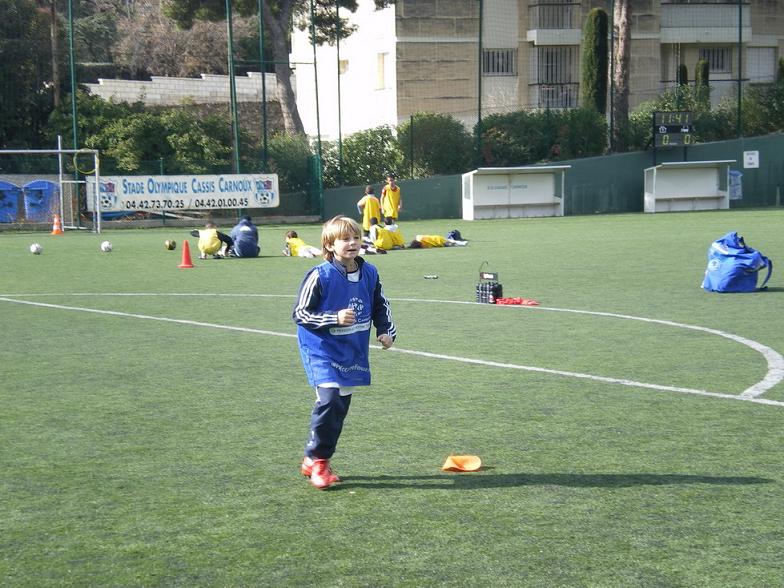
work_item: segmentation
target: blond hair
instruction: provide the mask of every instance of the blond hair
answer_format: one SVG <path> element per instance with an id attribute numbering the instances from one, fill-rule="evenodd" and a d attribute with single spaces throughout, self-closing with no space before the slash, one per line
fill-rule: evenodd
<path id="1" fill-rule="evenodd" d="M 334 258 L 334 252 L 328 249 L 332 247 L 337 239 L 346 239 L 352 237 L 361 238 L 361 230 L 357 222 L 353 219 L 339 214 L 323 224 L 321 242 L 324 259 L 331 262 Z"/>

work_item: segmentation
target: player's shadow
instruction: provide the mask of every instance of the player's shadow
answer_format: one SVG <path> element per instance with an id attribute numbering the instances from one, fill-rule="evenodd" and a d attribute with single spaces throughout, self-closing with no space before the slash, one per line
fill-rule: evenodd
<path id="1" fill-rule="evenodd" d="M 639 473 L 619 474 L 587 474 L 553 473 L 540 474 L 526 473 L 492 474 L 478 472 L 415 476 L 391 476 L 387 475 L 375 476 L 351 476 L 343 478 L 343 483 L 338 486 L 342 489 L 361 488 L 376 489 L 391 488 L 398 489 L 405 488 L 427 490 L 464 490 L 488 488 L 502 488 L 524 486 L 545 486 L 621 488 L 641 486 L 692 485 L 697 484 L 720 485 L 744 485 L 774 483 L 773 479 L 749 476 L 716 476 L 704 475 Z"/>

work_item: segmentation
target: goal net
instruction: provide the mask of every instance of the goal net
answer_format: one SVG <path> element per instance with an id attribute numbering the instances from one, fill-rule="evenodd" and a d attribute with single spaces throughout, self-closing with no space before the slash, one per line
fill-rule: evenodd
<path id="1" fill-rule="evenodd" d="M 43 224 L 51 227 L 55 214 L 60 217 L 64 229 L 90 229 L 100 233 L 100 219 L 93 215 L 86 215 L 87 178 L 99 178 L 99 151 L 90 149 L 58 149 L 47 150 L 0 150 L 0 223 L 33 228 Z"/>

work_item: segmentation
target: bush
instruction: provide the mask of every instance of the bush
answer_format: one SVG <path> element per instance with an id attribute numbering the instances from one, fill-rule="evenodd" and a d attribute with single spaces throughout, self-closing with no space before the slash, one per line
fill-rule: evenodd
<path id="1" fill-rule="evenodd" d="M 384 178 L 389 171 L 400 173 L 403 161 L 403 155 L 400 150 L 390 127 L 382 126 L 352 134 L 343 140 L 343 164 L 339 175 L 342 185 L 362 185 L 377 182 Z M 323 160 L 325 168 L 324 177 L 329 178 L 338 178 L 337 165 L 337 157 L 331 155 Z"/>
<path id="2" fill-rule="evenodd" d="M 310 172 L 309 161 L 313 154 L 313 150 L 306 135 L 293 135 L 285 133 L 276 133 L 268 139 L 268 155 L 270 166 L 270 171 L 279 175 L 280 192 L 287 192 L 306 191 L 310 183 Z"/>
<path id="3" fill-rule="evenodd" d="M 760 135 L 784 131 L 784 80 L 773 84 L 756 85 L 749 88 L 743 98 L 742 106 L 744 134 L 749 135 Z"/>
<path id="4" fill-rule="evenodd" d="M 82 143 L 87 138 L 101 133 L 104 128 L 122 118 L 143 112 L 145 108 L 141 102 L 131 103 L 112 100 L 108 101 L 78 89 L 76 96 L 77 112 L 77 132 Z M 59 107 L 52 112 L 49 118 L 47 130 L 47 140 L 52 144 L 56 144 L 57 136 L 62 136 L 64 145 L 73 145 L 71 106 L 70 94 L 64 98 Z"/>
<path id="5" fill-rule="evenodd" d="M 413 177 L 423 177 L 435 175 L 461 173 L 468 169 L 473 158 L 472 151 L 472 138 L 461 123 L 449 115 L 430 113 L 417 113 L 408 121 L 399 126 L 397 140 L 399 149 L 404 155 L 403 165 L 407 171 L 413 167 Z"/>
<path id="6" fill-rule="evenodd" d="M 193 173 L 197 174 L 218 173 L 232 169 L 233 158 L 231 129 L 227 121 L 215 115 L 200 118 L 182 109 L 163 111 L 159 117 L 165 132 L 167 144 L 172 148 L 172 157 L 166 164 L 166 173 Z M 242 135 L 240 153 L 242 151 Z"/>
<path id="7" fill-rule="evenodd" d="M 173 149 L 166 139 L 166 133 L 157 116 L 150 113 L 134 113 L 122 118 L 117 119 L 102 128 L 99 133 L 86 138 L 85 143 L 87 147 L 99 149 L 103 155 L 114 160 L 118 171 L 127 173 L 138 172 L 144 160 L 148 160 L 156 158 L 171 159 L 173 155 Z"/>
<path id="8" fill-rule="evenodd" d="M 322 141 L 322 184 L 324 188 L 334 188 L 342 185 L 342 181 L 339 157 L 338 145 L 337 141 Z"/>
<path id="9" fill-rule="evenodd" d="M 704 88 L 695 88 L 688 85 L 664 92 L 658 99 L 640 104 L 630 116 L 628 144 L 631 150 L 643 150 L 651 146 L 653 130 L 653 113 L 659 111 L 691 111 L 694 130 L 693 135 L 694 142 L 704 142 L 730 139 L 736 136 L 735 102 L 724 102 L 715 110 L 711 110 L 709 102 L 704 102 Z"/>
<path id="10" fill-rule="evenodd" d="M 475 128 L 475 132 L 480 133 L 481 155 L 481 164 L 489 166 L 509 166 L 520 165 L 530 162 L 533 158 L 530 146 L 534 141 L 525 142 L 524 137 L 530 134 L 530 123 L 528 115 L 524 110 L 505 114 L 494 114 L 484 118 L 481 124 L 481 128 Z"/>
<path id="11" fill-rule="evenodd" d="M 563 111 L 559 114 L 557 140 L 555 148 L 551 148 L 550 159 L 557 160 L 572 159 L 599 155 L 605 151 L 607 142 L 607 124 L 604 115 L 594 110 L 581 108 Z"/>
<path id="12" fill-rule="evenodd" d="M 514 166 L 540 162 L 596 155 L 605 152 L 607 131 L 604 117 L 594 110 L 580 108 L 560 111 L 548 110 L 491 115 L 482 121 L 482 164 L 494 166 Z"/>

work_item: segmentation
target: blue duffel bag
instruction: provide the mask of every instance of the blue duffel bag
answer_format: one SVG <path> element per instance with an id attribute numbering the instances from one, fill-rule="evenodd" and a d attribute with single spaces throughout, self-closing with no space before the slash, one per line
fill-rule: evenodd
<path id="1" fill-rule="evenodd" d="M 756 250 L 746 245 L 743 238 L 735 232 L 730 232 L 712 243 L 708 250 L 708 262 L 702 287 L 707 291 L 720 292 L 751 292 L 765 288 L 772 272 L 772 261 Z M 767 267 L 767 274 L 761 285 L 757 287 L 758 273 Z"/>

